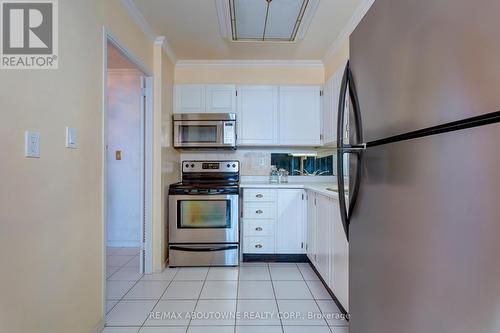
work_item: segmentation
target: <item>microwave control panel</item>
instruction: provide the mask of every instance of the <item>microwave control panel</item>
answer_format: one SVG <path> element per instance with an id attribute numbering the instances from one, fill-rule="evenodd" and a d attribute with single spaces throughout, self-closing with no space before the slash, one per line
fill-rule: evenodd
<path id="1" fill-rule="evenodd" d="M 224 138 L 223 138 L 225 146 L 226 145 L 234 145 L 235 143 L 235 136 L 236 138 L 235 131 L 235 122 L 224 122 Z"/>

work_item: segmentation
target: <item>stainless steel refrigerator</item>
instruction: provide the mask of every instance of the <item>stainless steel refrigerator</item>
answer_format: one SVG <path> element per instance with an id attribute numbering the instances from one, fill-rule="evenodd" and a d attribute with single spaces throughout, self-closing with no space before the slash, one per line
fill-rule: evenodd
<path id="1" fill-rule="evenodd" d="M 349 237 L 349 257 L 350 333 L 472 333 L 500 333 L 500 122 L 500 0 L 376 0 L 350 38 L 350 60 L 342 82 L 342 91 L 348 90 L 351 102 L 349 110 L 350 142 L 344 142 L 340 127 L 338 157 L 340 193 L 347 187 L 342 178 L 342 158 L 349 156 L 349 199 L 341 203 L 344 227 Z M 339 102 L 339 125 L 344 124 L 344 102 Z"/>

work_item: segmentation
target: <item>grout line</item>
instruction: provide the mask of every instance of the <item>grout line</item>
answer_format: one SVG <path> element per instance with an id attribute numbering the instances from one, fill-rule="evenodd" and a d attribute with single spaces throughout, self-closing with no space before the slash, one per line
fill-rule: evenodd
<path id="1" fill-rule="evenodd" d="M 310 292 L 317 307 L 322 316 L 322 318 L 329 330 L 331 331 L 330 327 L 328 323 L 324 317 L 324 314 L 315 297 L 309 285 L 305 279 L 304 281 L 309 291 Z M 299 269 L 300 274 L 304 277 L 301 270 Z"/>
<path id="2" fill-rule="evenodd" d="M 273 290 L 274 298 L 278 311 L 278 317 L 280 321 L 281 329 L 282 332 L 284 332 L 283 322 L 281 317 L 280 310 L 277 297 L 276 298 L 276 294 L 273 279 L 272 281 L 272 277 L 271 280 L 271 285 Z M 270 269 L 268 264 L 269 275 L 270 273 Z"/>
<path id="3" fill-rule="evenodd" d="M 237 315 L 238 311 L 239 295 L 239 286 L 240 282 L 239 279 L 239 275 L 240 271 L 238 266 L 237 283 L 236 301 L 235 319 L 234 324 L 233 333 L 236 333 Z"/>
<path id="4" fill-rule="evenodd" d="M 205 280 L 203 282 L 202 287 L 198 296 L 198 299 L 196 301 L 194 309 L 193 307 L 193 312 L 195 312 L 197 308 L 198 304 L 199 301 L 207 280 L 206 279 L 208 276 L 208 272 L 210 268 L 209 268 L 205 276 Z M 191 316 L 187 326 L 186 329 L 186 333 L 191 325 L 192 320 L 192 316 Z M 180 272 L 180 269 L 179 270 Z"/>
<path id="5" fill-rule="evenodd" d="M 160 296 L 157 301 L 151 309 L 150 311 L 153 311 L 154 309 L 158 304 L 167 290 L 174 280 L 175 277 L 179 271 L 180 270 L 177 270 L 172 278 L 169 282 L 167 286 L 163 292 Z M 146 322 L 148 318 L 147 316 L 141 325 L 139 331 L 140 331 Z"/>

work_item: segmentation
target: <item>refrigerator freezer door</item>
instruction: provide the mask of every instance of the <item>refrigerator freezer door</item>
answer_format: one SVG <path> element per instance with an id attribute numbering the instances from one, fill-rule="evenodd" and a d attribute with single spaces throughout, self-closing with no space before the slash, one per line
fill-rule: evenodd
<path id="1" fill-rule="evenodd" d="M 500 123 L 370 148 L 363 153 L 363 172 L 358 200 L 351 217 L 349 258 L 350 272 L 350 333 L 377 333 L 398 332 L 413 333 L 470 332 L 493 333 L 500 332 L 500 159 L 498 144 L 500 140 Z"/>
<path id="2" fill-rule="evenodd" d="M 365 143 L 390 136 L 500 110 L 500 44 L 499 40 L 500 22 L 500 1 L 490 0 L 439 0 L 433 1 L 411 0 L 400 1 L 392 0 L 376 0 L 350 38 L 350 64 L 359 95 Z"/>

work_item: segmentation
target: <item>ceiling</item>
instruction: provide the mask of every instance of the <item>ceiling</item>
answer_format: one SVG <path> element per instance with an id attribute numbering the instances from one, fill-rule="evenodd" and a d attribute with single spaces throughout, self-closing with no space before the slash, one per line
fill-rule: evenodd
<path id="1" fill-rule="evenodd" d="M 182 60 L 322 60 L 332 44 L 342 32 L 358 7 L 362 4 L 363 0 L 320 0 L 318 7 L 304 38 L 296 43 L 248 42 L 232 42 L 222 38 L 219 28 L 216 4 L 216 0 L 132 0 L 135 5 L 145 19 L 149 24 L 156 35 L 165 36 L 177 59 Z"/>

